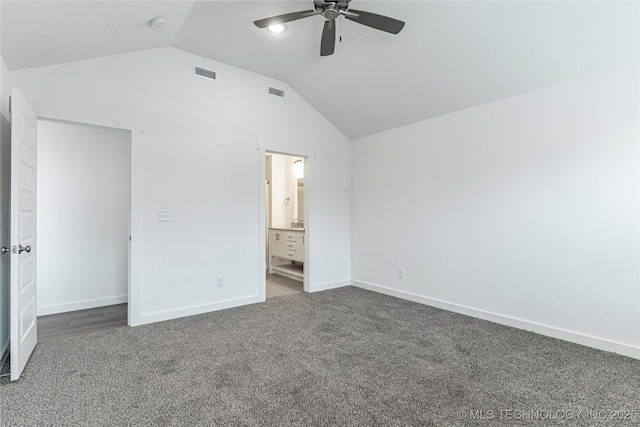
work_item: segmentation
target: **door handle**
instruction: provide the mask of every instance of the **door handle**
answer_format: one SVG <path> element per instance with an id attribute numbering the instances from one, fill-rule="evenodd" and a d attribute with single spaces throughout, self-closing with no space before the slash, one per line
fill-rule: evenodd
<path id="1" fill-rule="evenodd" d="M 25 252 L 30 253 L 31 251 L 31 247 L 32 246 L 28 245 L 24 247 L 21 245 L 19 245 L 18 248 L 18 254 Z"/>
<path id="2" fill-rule="evenodd" d="M 2 246 L 0 249 L 0 254 L 6 254 L 11 252 L 11 248 L 9 247 Z"/>

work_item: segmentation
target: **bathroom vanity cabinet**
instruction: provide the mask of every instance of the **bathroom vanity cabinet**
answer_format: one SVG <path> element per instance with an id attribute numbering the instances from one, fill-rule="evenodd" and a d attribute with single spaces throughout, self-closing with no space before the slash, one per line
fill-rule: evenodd
<path id="1" fill-rule="evenodd" d="M 304 230 L 296 229 L 289 229 L 269 228 L 269 272 L 292 278 L 296 280 L 303 281 L 304 274 L 303 274 L 306 250 L 306 239 Z"/>

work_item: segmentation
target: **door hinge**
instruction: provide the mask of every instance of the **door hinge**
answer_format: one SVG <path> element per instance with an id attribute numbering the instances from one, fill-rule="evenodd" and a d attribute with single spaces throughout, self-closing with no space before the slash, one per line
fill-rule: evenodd
<path id="1" fill-rule="evenodd" d="M 13 97 L 9 96 L 9 114 L 13 113 L 12 112 L 12 98 Z"/>
<path id="2" fill-rule="evenodd" d="M 131 235 L 129 235 L 129 241 L 131 241 Z"/>

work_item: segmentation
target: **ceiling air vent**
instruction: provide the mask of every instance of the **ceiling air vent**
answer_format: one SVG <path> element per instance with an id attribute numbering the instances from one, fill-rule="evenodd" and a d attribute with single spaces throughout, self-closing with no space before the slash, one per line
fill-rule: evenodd
<path id="1" fill-rule="evenodd" d="M 204 78 L 212 80 L 216 80 L 216 72 L 214 71 L 203 68 L 196 66 L 194 68 L 194 75 Z"/>
<path id="2" fill-rule="evenodd" d="M 271 87 L 269 87 L 269 94 L 276 95 L 274 96 L 284 97 L 284 91 L 282 90 Z"/>

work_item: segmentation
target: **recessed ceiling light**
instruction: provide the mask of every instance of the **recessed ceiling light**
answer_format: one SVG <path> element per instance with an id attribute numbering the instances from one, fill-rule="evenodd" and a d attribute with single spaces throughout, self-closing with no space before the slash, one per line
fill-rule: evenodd
<path id="1" fill-rule="evenodd" d="M 155 29 L 159 28 L 163 28 L 166 24 L 166 20 L 163 16 L 159 16 L 154 18 L 149 21 L 149 25 L 150 27 Z"/>
<path id="2" fill-rule="evenodd" d="M 281 33 L 285 31 L 285 26 L 281 24 L 276 24 L 268 27 L 268 30 L 274 33 Z"/>

